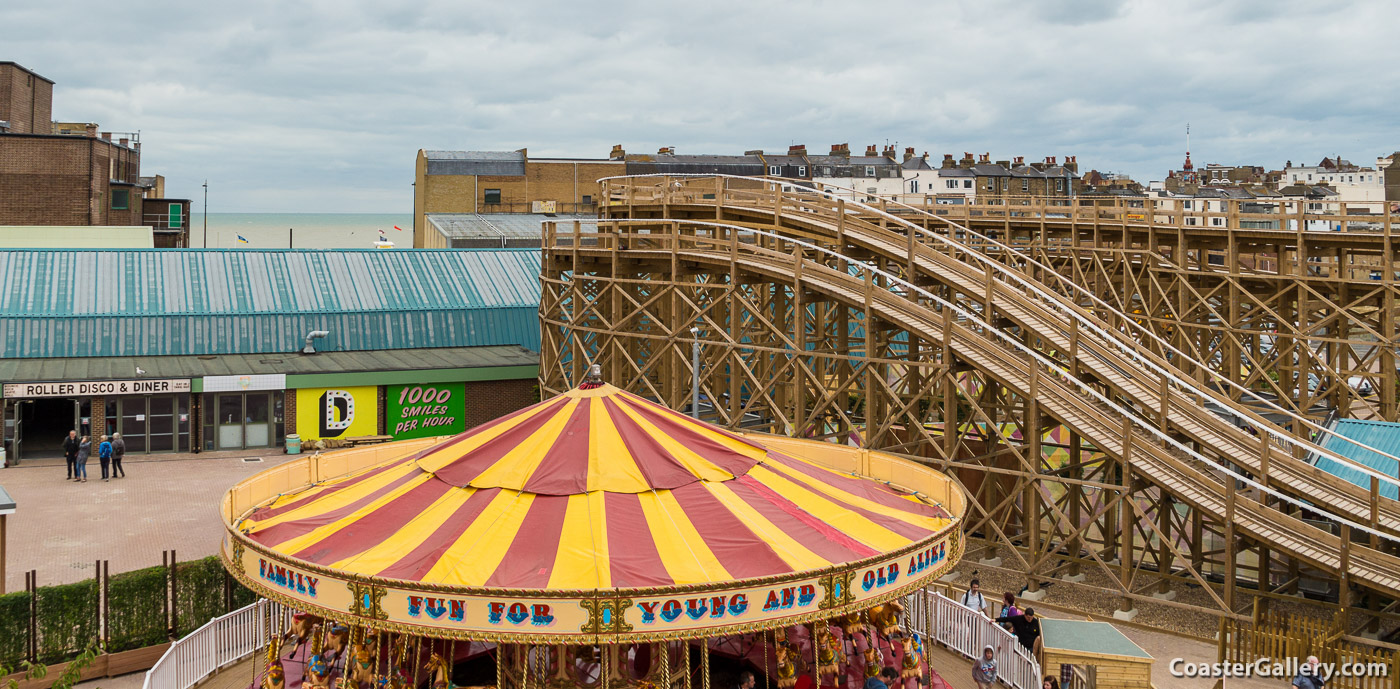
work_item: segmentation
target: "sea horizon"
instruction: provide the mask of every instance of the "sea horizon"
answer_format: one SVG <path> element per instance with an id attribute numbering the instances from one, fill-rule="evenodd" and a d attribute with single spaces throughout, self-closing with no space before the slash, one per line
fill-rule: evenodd
<path id="1" fill-rule="evenodd" d="M 273 249 L 298 248 L 371 248 L 382 232 L 384 237 L 399 247 L 412 247 L 412 213 L 342 213 L 211 212 L 206 233 L 203 213 L 191 213 L 190 228 L 190 246 L 197 248 L 250 248 Z"/>

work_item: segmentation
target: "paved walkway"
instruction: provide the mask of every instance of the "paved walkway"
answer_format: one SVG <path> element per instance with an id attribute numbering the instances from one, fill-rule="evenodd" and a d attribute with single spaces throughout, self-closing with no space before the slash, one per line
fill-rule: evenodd
<path id="1" fill-rule="evenodd" d="M 216 506 L 225 491 L 239 480 L 289 459 L 280 449 L 176 455 L 130 456 L 123 462 L 127 477 L 103 483 L 97 460 L 88 461 L 88 484 L 66 482 L 63 461 L 39 460 L 0 470 L 0 483 L 15 500 L 18 510 L 8 518 L 5 591 L 23 589 L 25 572 L 37 569 L 39 585 L 69 583 L 93 576 L 95 560 L 109 559 L 112 574 L 160 564 L 162 550 L 175 549 L 181 562 L 216 554 L 223 532 Z M 260 457 L 260 462 L 244 462 L 247 457 Z"/>

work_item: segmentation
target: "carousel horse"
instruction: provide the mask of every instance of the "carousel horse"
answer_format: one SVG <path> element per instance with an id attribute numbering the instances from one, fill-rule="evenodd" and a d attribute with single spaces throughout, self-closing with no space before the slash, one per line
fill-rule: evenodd
<path id="1" fill-rule="evenodd" d="M 775 649 L 777 677 L 777 688 L 782 689 L 789 689 L 797 684 L 796 651 L 786 642 L 781 642 Z"/>
<path id="2" fill-rule="evenodd" d="M 297 613 L 293 615 L 290 628 L 285 639 L 295 639 L 293 654 L 295 652 L 295 648 L 308 641 L 314 629 L 319 626 L 321 621 L 318 617 L 305 613 Z"/>
<path id="3" fill-rule="evenodd" d="M 312 689 L 329 689 L 330 685 L 330 677 L 331 671 L 329 663 L 322 657 L 313 655 L 312 659 L 306 669 L 307 677 L 306 686 Z"/>
<path id="4" fill-rule="evenodd" d="M 838 623 L 847 638 L 853 637 L 857 632 L 861 631 L 862 623 L 861 614 L 858 612 L 853 612 L 839 618 Z"/>
<path id="5" fill-rule="evenodd" d="M 877 643 L 871 643 L 864 651 L 865 666 L 864 671 L 866 679 L 878 677 L 883 667 L 883 657 Z"/>
<path id="6" fill-rule="evenodd" d="M 338 623 L 332 623 L 329 630 L 325 643 L 325 647 L 322 655 L 328 662 L 332 662 L 339 657 L 347 646 L 350 632 L 349 627 Z"/>
<path id="7" fill-rule="evenodd" d="M 837 657 L 841 646 L 828 626 L 824 624 L 818 624 L 816 628 L 817 668 L 818 675 L 835 674 L 839 672 Z"/>
<path id="8" fill-rule="evenodd" d="M 285 672 L 280 659 L 271 661 L 267 673 L 261 684 L 262 689 L 285 689 Z"/>
<path id="9" fill-rule="evenodd" d="M 880 635 L 887 636 L 898 630 L 898 616 L 903 610 L 903 606 L 899 602 L 892 600 L 884 604 L 875 606 L 868 611 L 870 621 Z"/>
<path id="10" fill-rule="evenodd" d="M 922 659 L 922 649 L 918 639 L 913 636 L 903 636 L 899 639 L 903 653 L 900 676 L 904 679 L 914 678 L 916 685 L 923 675 L 921 663 Z"/>
<path id="11" fill-rule="evenodd" d="M 434 680 L 430 689 L 453 689 L 453 685 L 451 682 L 451 669 L 449 664 L 444 657 L 437 653 L 433 653 L 430 657 L 425 666 L 425 672 L 434 676 Z"/>
<path id="12" fill-rule="evenodd" d="M 363 645 L 357 645 L 354 649 L 351 659 L 346 665 L 342 685 L 348 678 L 349 686 L 364 689 L 374 686 L 375 682 L 374 663 L 369 648 Z"/>

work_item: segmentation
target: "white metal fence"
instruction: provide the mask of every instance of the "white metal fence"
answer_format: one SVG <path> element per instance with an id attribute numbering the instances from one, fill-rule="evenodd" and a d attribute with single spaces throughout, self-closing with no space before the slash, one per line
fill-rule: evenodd
<path id="1" fill-rule="evenodd" d="M 265 641 L 265 617 L 269 612 L 274 626 L 280 629 L 288 625 L 292 611 L 281 604 L 265 600 L 259 600 L 251 605 L 211 620 L 190 634 L 175 642 L 146 674 L 142 689 L 188 689 L 220 669 L 249 656 L 262 647 Z"/>
<path id="2" fill-rule="evenodd" d="M 993 646 L 998 668 L 998 678 L 1001 683 L 1016 689 L 1039 689 L 1041 680 L 1039 663 L 1031 652 L 1021 646 L 1014 635 L 985 616 L 936 592 L 921 588 L 905 598 L 907 626 L 920 634 L 927 644 L 935 641 L 970 659 L 980 658 L 986 645 Z M 957 686 L 967 683 L 968 677 L 946 678 Z"/>

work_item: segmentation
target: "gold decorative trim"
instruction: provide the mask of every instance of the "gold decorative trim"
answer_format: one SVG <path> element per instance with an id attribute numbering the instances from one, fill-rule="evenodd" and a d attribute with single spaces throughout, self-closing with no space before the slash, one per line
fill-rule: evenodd
<path id="1" fill-rule="evenodd" d="M 346 581 L 346 586 L 350 591 L 352 598 L 350 609 L 350 614 L 360 617 L 381 620 L 388 620 L 388 614 L 383 610 L 382 600 L 388 591 L 383 587 L 354 580 Z"/>

